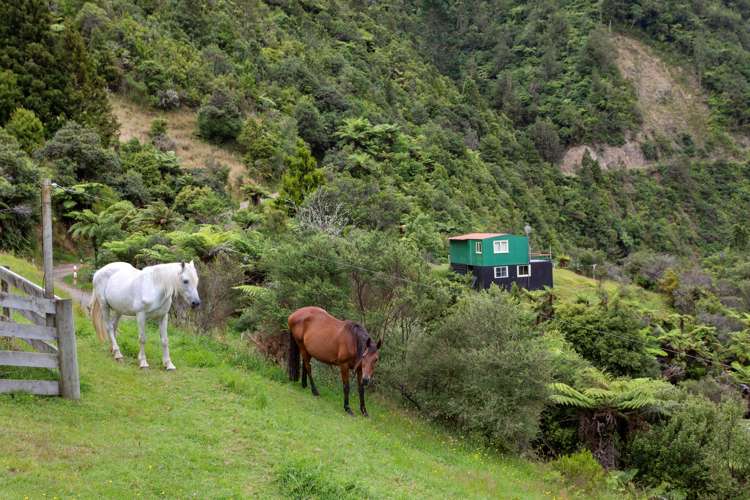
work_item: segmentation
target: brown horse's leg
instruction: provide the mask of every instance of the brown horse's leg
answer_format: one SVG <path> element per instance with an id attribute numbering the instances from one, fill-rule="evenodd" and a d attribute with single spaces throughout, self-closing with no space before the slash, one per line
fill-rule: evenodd
<path id="1" fill-rule="evenodd" d="M 311 371 L 311 357 L 307 351 L 304 351 L 303 356 L 303 364 L 304 368 L 303 377 L 303 387 L 305 386 L 304 381 L 305 383 L 305 377 L 304 372 L 309 376 L 311 391 L 314 396 L 319 396 L 319 393 L 314 383 Z"/>
<path id="2" fill-rule="evenodd" d="M 347 413 L 353 416 L 353 413 L 349 405 L 350 381 L 349 367 L 346 365 L 341 365 L 340 367 L 344 393 L 344 408 Z"/>
<path id="3" fill-rule="evenodd" d="M 368 417 L 368 413 L 366 409 L 365 400 L 365 387 L 362 382 L 362 370 L 360 366 L 357 370 L 357 376 L 358 386 L 360 405 L 360 410 L 363 416 Z"/>

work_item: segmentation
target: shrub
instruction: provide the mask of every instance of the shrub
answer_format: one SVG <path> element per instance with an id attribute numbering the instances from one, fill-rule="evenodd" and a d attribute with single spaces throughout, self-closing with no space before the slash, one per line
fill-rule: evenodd
<path id="1" fill-rule="evenodd" d="M 38 221 L 38 198 L 40 175 L 40 171 L 20 148 L 16 139 L 0 127 L 0 249 L 4 250 L 21 251 L 26 250 L 32 245 L 35 235 L 35 227 Z"/>
<path id="2" fill-rule="evenodd" d="M 242 128 L 242 117 L 239 109 L 233 98 L 223 91 L 216 90 L 212 95 L 210 99 L 199 109 L 197 119 L 198 130 L 201 137 L 208 140 L 216 142 L 221 142 L 234 141 L 238 136 Z"/>
<path id="3" fill-rule="evenodd" d="M 30 154 L 44 143 L 44 127 L 42 123 L 32 111 L 22 108 L 17 108 L 14 112 L 5 127 L 6 131 L 14 136 L 23 150 Z"/>
<path id="4" fill-rule="evenodd" d="M 210 188 L 206 186 L 201 187 L 191 186 L 186 186 L 175 196 L 174 209 L 187 217 L 191 217 L 202 223 L 209 223 L 214 222 L 229 208 L 227 201 L 219 196 Z"/>
<path id="5" fill-rule="evenodd" d="M 166 119 L 162 118 L 155 118 L 151 123 L 149 133 L 149 137 L 153 139 L 159 136 L 167 134 L 167 127 L 168 123 Z"/>
<path id="6" fill-rule="evenodd" d="M 616 299 L 610 304 L 604 303 L 593 306 L 582 304 L 573 304 L 560 306 L 555 311 L 555 325 L 572 345 L 576 351 L 599 368 L 616 375 L 641 376 L 649 376 L 658 373 L 657 363 L 648 350 L 648 339 L 642 331 L 642 322 L 636 310 Z"/>
<path id="7" fill-rule="evenodd" d="M 286 208 L 291 215 L 302 203 L 307 195 L 312 193 L 325 182 L 322 170 L 318 168 L 315 160 L 306 144 L 300 138 L 298 142 L 295 155 L 286 157 L 287 171 L 282 178 L 282 184 L 277 203 L 279 207 Z"/>
<path id="8" fill-rule="evenodd" d="M 688 396 L 667 420 L 636 436 L 628 450 L 629 465 L 638 469 L 637 479 L 649 486 L 666 485 L 670 488 L 684 492 L 688 498 L 739 498 L 746 494 L 750 485 L 750 434 L 742 420 L 743 410 L 739 402 L 727 401 L 717 405 L 701 397 Z"/>
<path id="9" fill-rule="evenodd" d="M 540 416 L 546 397 L 546 384 L 550 379 L 548 354 L 542 341 L 530 327 L 529 319 L 506 293 L 495 287 L 487 291 L 468 294 L 453 307 L 447 318 L 431 334 L 424 334 L 411 345 L 407 354 L 406 371 L 413 394 L 427 414 L 433 418 L 456 427 L 461 431 L 480 436 L 491 445 L 505 451 L 526 449 L 538 430 Z"/>
<path id="10" fill-rule="evenodd" d="M 593 456 L 589 450 L 582 450 L 572 454 L 561 457 L 551 463 L 552 468 L 560 472 L 568 483 L 577 489 L 591 494 L 601 490 L 606 486 L 606 472 L 599 463 Z"/>

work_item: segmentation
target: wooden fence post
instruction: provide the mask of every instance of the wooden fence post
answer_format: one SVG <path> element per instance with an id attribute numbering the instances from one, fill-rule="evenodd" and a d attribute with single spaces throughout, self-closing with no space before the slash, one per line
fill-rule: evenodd
<path id="1" fill-rule="evenodd" d="M 9 293 L 9 283 L 5 280 L 0 280 L 0 292 L 5 293 Z M 2 316 L 6 319 L 4 320 L 10 321 L 10 309 L 5 306 L 2 310 Z M 2 266 L 5 268 L 10 270 L 10 268 L 6 266 Z"/>
<path id="2" fill-rule="evenodd" d="M 44 279 L 45 297 L 53 299 L 54 297 L 53 260 L 52 220 L 51 199 L 51 187 L 49 179 L 44 179 L 42 183 L 42 209 L 43 263 Z"/>
<path id="3" fill-rule="evenodd" d="M 72 299 L 60 299 L 55 301 L 56 316 L 56 325 L 58 337 L 58 344 L 60 375 L 60 393 L 64 398 L 76 400 L 80 399 L 80 385 L 79 372 L 77 358 L 77 350 L 75 332 L 73 318 Z"/>

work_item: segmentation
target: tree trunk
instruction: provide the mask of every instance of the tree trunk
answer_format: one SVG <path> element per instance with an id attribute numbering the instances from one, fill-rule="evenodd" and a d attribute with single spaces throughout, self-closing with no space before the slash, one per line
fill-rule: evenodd
<path id="1" fill-rule="evenodd" d="M 579 426 L 579 434 L 592 454 L 607 471 L 616 468 L 617 464 L 618 453 L 615 446 L 615 442 L 617 434 L 617 419 L 615 414 L 610 410 L 601 411 L 587 412 L 581 415 Z"/>

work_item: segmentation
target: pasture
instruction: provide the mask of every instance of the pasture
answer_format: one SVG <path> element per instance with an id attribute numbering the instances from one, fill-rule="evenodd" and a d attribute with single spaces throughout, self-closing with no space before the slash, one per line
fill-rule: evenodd
<path id="1" fill-rule="evenodd" d="M 568 497 L 558 476 L 543 465 L 512 458 L 502 458 L 448 434 L 375 394 L 367 400 L 371 418 L 351 417 L 342 412 L 340 384 L 320 384 L 321 398 L 315 400 L 308 391 L 287 381 L 285 372 L 261 359 L 236 338 L 207 338 L 170 328 L 171 353 L 178 370 L 170 373 L 155 367 L 142 372 L 137 366 L 138 340 L 134 321 L 121 322 L 120 346 L 126 359 L 121 365 L 113 362 L 105 344 L 100 344 L 88 319 L 79 310 L 76 317 L 82 396 L 81 402 L 16 394 L 0 396 L 0 496 L 7 498 L 156 498 L 227 498 L 250 497 L 273 498 L 521 498 Z M 0 254 L 0 265 L 8 265 L 32 280 L 40 280 L 40 274 L 20 260 Z M 148 324 L 148 358 L 158 359 L 160 349 L 156 325 Z"/>

